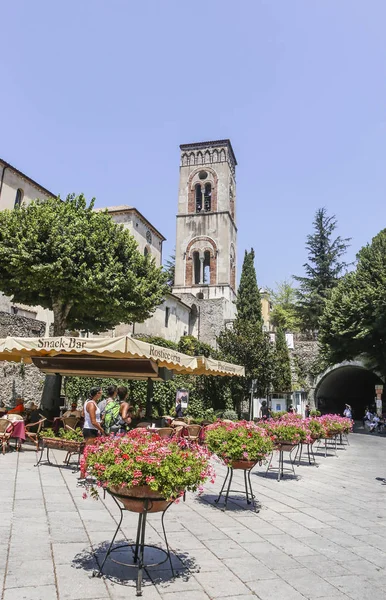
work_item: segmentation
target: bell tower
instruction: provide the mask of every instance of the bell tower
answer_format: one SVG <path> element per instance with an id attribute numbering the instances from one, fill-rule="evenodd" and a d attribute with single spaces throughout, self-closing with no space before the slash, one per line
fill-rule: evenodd
<path id="1" fill-rule="evenodd" d="M 176 243 L 175 283 L 173 292 L 199 312 L 200 329 L 190 327 L 190 332 L 203 340 L 213 344 L 216 337 L 226 322 L 233 321 L 235 317 L 236 267 L 236 242 L 237 234 L 235 209 L 236 197 L 235 169 L 237 163 L 230 141 L 229 139 L 180 145 L 181 154 Z M 204 325 L 205 314 L 210 314 L 211 323 Z"/>

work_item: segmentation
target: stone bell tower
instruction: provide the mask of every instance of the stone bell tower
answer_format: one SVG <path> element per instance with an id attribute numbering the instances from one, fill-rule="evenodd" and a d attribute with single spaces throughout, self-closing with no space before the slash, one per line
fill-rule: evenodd
<path id="1" fill-rule="evenodd" d="M 192 307 L 192 312 L 189 332 L 214 346 L 216 337 L 225 324 L 235 319 L 236 265 L 236 241 L 237 233 L 235 212 L 236 194 L 235 171 L 237 162 L 229 139 L 181 145 L 180 177 L 177 222 L 175 280 L 173 292 Z"/>

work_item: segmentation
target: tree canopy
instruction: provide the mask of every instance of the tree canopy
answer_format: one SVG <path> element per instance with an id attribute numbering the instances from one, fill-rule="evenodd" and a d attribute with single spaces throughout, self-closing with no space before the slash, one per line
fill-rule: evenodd
<path id="1" fill-rule="evenodd" d="M 273 391 L 279 393 L 281 392 L 286 393 L 290 392 L 292 388 L 290 358 L 289 351 L 286 339 L 285 332 L 280 328 L 276 330 L 275 338 L 274 357 L 273 364 L 272 387 Z"/>
<path id="2" fill-rule="evenodd" d="M 298 311 L 303 330 L 317 330 L 319 326 L 319 321 L 322 315 L 326 301 L 330 297 L 332 289 L 336 286 L 347 264 L 340 259 L 345 253 L 349 245 L 350 238 L 333 237 L 337 226 L 337 220 L 335 216 L 328 216 L 325 207 L 317 210 L 313 221 L 314 233 L 307 236 L 306 248 L 308 252 L 308 261 L 304 265 L 306 276 L 294 276 L 295 280 L 299 282 L 298 297 Z"/>
<path id="3" fill-rule="evenodd" d="M 272 309 L 270 313 L 270 322 L 275 328 L 279 328 L 286 332 L 294 332 L 299 331 L 299 320 L 297 312 L 297 292 L 291 281 L 284 281 L 277 284 L 275 290 L 269 290 L 269 295 L 272 306 Z"/>
<path id="4" fill-rule="evenodd" d="M 368 366 L 377 370 L 386 378 L 386 229 L 384 229 L 367 245 L 360 250 L 357 256 L 358 260 L 356 270 L 346 275 L 332 292 L 331 297 L 327 302 L 320 324 L 319 338 L 323 354 L 330 363 L 362 357 L 367 360 Z"/>
<path id="5" fill-rule="evenodd" d="M 107 212 L 94 212 L 94 199 L 88 206 L 84 196 L 69 195 L 64 201 L 58 197 L 43 201 L 39 200 L 11 211 L 0 211 L 0 290 L 17 301 L 31 306 L 39 305 L 54 312 L 54 335 L 62 335 L 67 330 L 88 330 L 94 333 L 108 330 L 122 322 L 141 322 L 148 318 L 161 302 L 167 289 L 165 273 L 157 267 L 151 257 L 142 255 L 137 249 L 136 241 L 128 231 L 114 223 Z"/>
<path id="6" fill-rule="evenodd" d="M 256 278 L 256 273 L 254 265 L 254 251 L 245 254 L 237 297 L 237 316 L 231 329 L 227 328 L 222 331 L 218 339 L 218 346 L 224 359 L 245 366 L 246 378 L 234 378 L 238 381 L 232 381 L 233 394 L 238 397 L 239 402 L 249 397 L 252 381 L 256 382 L 255 392 L 263 397 L 269 390 L 272 370 L 272 353 L 268 334 L 263 331 L 263 326 L 261 310 L 261 300 Z"/>

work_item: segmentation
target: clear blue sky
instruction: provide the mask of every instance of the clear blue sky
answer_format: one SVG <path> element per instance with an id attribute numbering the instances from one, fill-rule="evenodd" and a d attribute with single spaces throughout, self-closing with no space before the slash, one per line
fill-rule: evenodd
<path id="1" fill-rule="evenodd" d="M 0 156 L 48 188 L 63 195 L 73 191 L 96 197 L 98 206 L 126 203 L 137 207 L 165 235 L 164 260 L 174 248 L 180 143 L 230 137 L 239 163 L 237 174 L 238 258 L 240 266 L 245 248 L 255 247 L 258 284 L 267 286 L 301 272 L 306 257 L 304 245 L 316 208 L 324 206 L 338 217 L 340 235 L 353 237 L 349 259 L 386 224 L 386 1 L 380 0 L 199 0 L 188 2 L 180 0 L 67 0 L 61 3 L 50 0 L 14 0 L 1 6 L 2 35 Z"/>

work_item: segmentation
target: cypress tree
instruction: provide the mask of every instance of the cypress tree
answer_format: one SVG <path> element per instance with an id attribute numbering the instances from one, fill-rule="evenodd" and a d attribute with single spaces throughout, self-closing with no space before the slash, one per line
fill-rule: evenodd
<path id="1" fill-rule="evenodd" d="M 237 320 L 252 323 L 262 323 L 261 297 L 257 283 L 256 273 L 254 263 L 255 256 L 253 247 L 250 252 L 245 251 L 245 253 L 240 281 L 237 296 L 236 306 L 237 308 Z"/>
<path id="2" fill-rule="evenodd" d="M 245 253 L 240 283 L 238 291 L 236 304 L 238 313 L 232 329 L 224 329 L 218 339 L 218 346 L 224 360 L 228 360 L 244 366 L 246 373 L 245 378 L 234 378 L 231 384 L 235 404 L 239 404 L 244 400 L 249 400 L 252 382 L 256 382 L 255 391 L 260 397 L 265 396 L 270 387 L 272 372 L 272 355 L 269 337 L 263 330 L 261 307 L 261 300 L 257 283 L 254 262 L 254 251 Z"/>
<path id="3" fill-rule="evenodd" d="M 289 352 L 286 340 L 285 333 L 282 329 L 277 329 L 275 337 L 274 360 L 272 386 L 274 392 L 282 392 L 287 393 L 291 391 L 291 373 Z"/>

